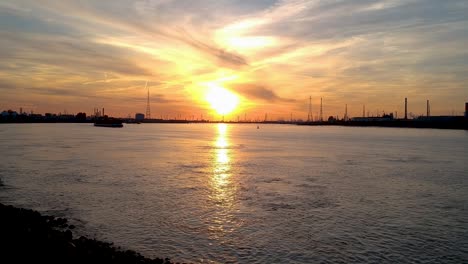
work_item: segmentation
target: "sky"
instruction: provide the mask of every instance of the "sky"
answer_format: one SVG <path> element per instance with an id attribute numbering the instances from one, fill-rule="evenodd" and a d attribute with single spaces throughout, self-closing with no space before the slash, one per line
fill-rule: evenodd
<path id="1" fill-rule="evenodd" d="M 267 114 L 269 119 L 307 119 L 310 96 L 313 116 L 318 117 L 320 101 L 323 97 L 323 116 L 343 116 L 347 104 L 349 116 L 362 116 L 363 105 L 371 116 L 396 111 L 401 118 L 404 110 L 404 97 L 408 98 L 411 115 L 426 114 L 426 100 L 430 100 L 432 115 L 462 114 L 468 97 L 468 1 L 464 0 L 328 0 L 199 0 L 115 0 L 111 1 L 65 0 L 2 0 L 0 6 L 0 110 L 10 109 L 27 111 L 65 113 L 92 112 L 95 107 L 105 107 L 107 114 L 120 117 L 133 116 L 137 112 L 145 113 L 147 92 L 149 88 L 152 118 L 219 118 L 207 99 L 213 89 L 221 87 L 236 95 L 238 103 L 233 112 L 226 115 L 228 119 L 263 118 Z"/>

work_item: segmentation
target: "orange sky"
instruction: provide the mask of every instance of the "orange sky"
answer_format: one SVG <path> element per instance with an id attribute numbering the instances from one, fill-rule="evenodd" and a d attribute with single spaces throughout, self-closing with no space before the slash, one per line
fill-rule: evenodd
<path id="1" fill-rule="evenodd" d="M 152 117 L 220 117 L 207 100 L 215 87 L 225 88 L 238 97 L 238 106 L 226 118 L 235 120 L 237 116 L 263 119 L 267 112 L 270 119 L 307 118 L 308 98 L 312 95 L 312 112 L 318 115 L 320 96 L 324 101 L 324 116 L 343 115 L 346 103 L 351 116 L 361 116 L 363 104 L 371 114 L 396 111 L 403 113 L 404 98 L 408 97 L 410 105 L 409 111 L 416 115 L 425 113 L 426 99 L 431 100 L 431 114 L 461 114 L 468 99 L 467 79 L 468 73 L 468 25 L 466 1 L 383 1 L 303 1 L 299 0 L 219 1 L 182 1 L 160 0 L 132 1 L 21 1 L 0 2 L 0 108 L 43 112 L 91 113 L 94 107 L 105 107 L 107 114 L 124 117 L 146 111 L 146 81 L 150 90 Z"/>

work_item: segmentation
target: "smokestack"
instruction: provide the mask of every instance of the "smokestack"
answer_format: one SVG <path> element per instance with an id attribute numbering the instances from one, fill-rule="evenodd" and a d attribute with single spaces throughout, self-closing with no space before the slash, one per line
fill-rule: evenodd
<path id="1" fill-rule="evenodd" d="M 348 121 L 348 117 L 347 104 L 345 106 L 345 110 L 344 121 Z"/>
<path id="2" fill-rule="evenodd" d="M 427 117 L 431 116 L 430 115 L 430 107 L 429 100 L 427 100 Z"/>
<path id="3" fill-rule="evenodd" d="M 320 106 L 320 122 L 323 122 L 323 102 L 321 97 Z"/>
<path id="4" fill-rule="evenodd" d="M 102 109 L 102 116 L 104 117 L 105 116 L 104 109 L 103 107 Z"/>
<path id="5" fill-rule="evenodd" d="M 468 102 L 466 102 L 465 105 L 465 118 L 468 118 Z"/>
<path id="6" fill-rule="evenodd" d="M 405 98 L 405 116 L 404 118 L 406 121 L 407 117 L 407 98 Z"/>

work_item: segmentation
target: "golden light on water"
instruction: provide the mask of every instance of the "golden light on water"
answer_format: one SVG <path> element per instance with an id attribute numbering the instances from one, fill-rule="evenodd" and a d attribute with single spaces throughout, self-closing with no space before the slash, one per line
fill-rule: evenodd
<path id="1" fill-rule="evenodd" d="M 213 143 L 212 169 L 213 173 L 210 179 L 210 188 L 211 186 L 210 200 L 217 206 L 217 210 L 213 214 L 211 218 L 212 223 L 209 228 L 213 237 L 220 237 L 227 233 L 232 232 L 234 227 L 232 225 L 233 221 L 232 210 L 235 205 L 236 189 L 235 178 L 233 178 L 232 167 L 232 152 L 231 143 L 228 137 L 229 127 L 225 124 L 217 124 L 217 135 Z"/>
<path id="2" fill-rule="evenodd" d="M 216 161 L 219 163 L 224 164 L 228 164 L 230 160 L 228 155 L 228 151 L 225 149 L 221 149 L 217 151 Z"/>
<path id="3" fill-rule="evenodd" d="M 222 142 L 226 142 L 227 143 L 226 137 L 227 129 L 227 125 L 225 124 L 218 124 L 217 127 L 218 131 L 218 135 L 217 142 L 220 142 L 220 138 Z M 218 147 L 225 147 L 228 145 L 224 146 L 220 146 L 217 144 Z"/>
<path id="4" fill-rule="evenodd" d="M 215 190 L 216 198 L 220 201 L 224 203 L 227 197 L 230 181 L 231 173 L 231 169 L 229 147 L 230 144 L 227 137 L 227 124 L 218 124 L 218 135 L 215 142 L 214 141 L 215 156 L 213 160 L 213 185 Z"/>

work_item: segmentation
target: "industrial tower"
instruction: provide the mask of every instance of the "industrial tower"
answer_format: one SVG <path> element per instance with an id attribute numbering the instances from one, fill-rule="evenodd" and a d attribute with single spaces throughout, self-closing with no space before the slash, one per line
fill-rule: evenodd
<path id="1" fill-rule="evenodd" d="M 147 87 L 147 83 L 146 81 L 145 87 L 146 89 L 147 88 L 147 100 L 146 113 L 146 119 L 151 119 L 150 101 L 149 86 L 148 89 Z"/>
<path id="2" fill-rule="evenodd" d="M 468 102 L 466 102 L 465 105 L 465 118 L 468 118 Z"/>
<path id="3" fill-rule="evenodd" d="M 430 104 L 428 99 L 427 101 L 427 107 L 426 105 L 427 109 L 426 108 L 427 111 L 427 117 L 430 117 Z"/>
<path id="4" fill-rule="evenodd" d="M 307 122 L 311 122 L 313 118 L 312 115 L 311 100 L 311 95 L 309 98 L 309 109 Z"/>
<path id="5" fill-rule="evenodd" d="M 348 121 L 348 110 L 347 105 L 346 103 L 345 108 L 344 121 Z"/>
<path id="6" fill-rule="evenodd" d="M 323 103 L 322 98 L 321 96 L 320 107 L 320 122 L 323 122 Z"/>
<path id="7" fill-rule="evenodd" d="M 407 120 L 408 119 L 407 112 L 407 98 L 405 98 L 405 114 L 404 119 Z"/>

